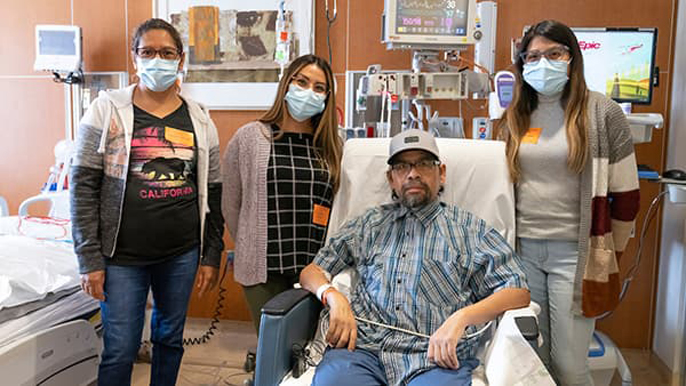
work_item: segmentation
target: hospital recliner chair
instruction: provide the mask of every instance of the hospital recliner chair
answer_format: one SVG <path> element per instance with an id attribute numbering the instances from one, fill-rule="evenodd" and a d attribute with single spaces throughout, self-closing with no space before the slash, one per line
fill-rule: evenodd
<path id="1" fill-rule="evenodd" d="M 494 227 L 514 246 L 515 234 L 514 192 L 509 178 L 503 143 L 492 141 L 475 141 L 459 139 L 437 139 L 441 160 L 448 167 L 445 189 L 440 198 L 444 201 L 470 211 Z M 322 304 L 310 293 L 302 289 L 292 289 L 275 296 L 262 309 L 254 384 L 260 386 L 283 384 L 309 384 L 309 380 L 298 383 L 291 371 L 297 363 L 294 348 L 304 347 L 316 334 Z M 346 142 L 343 155 L 340 187 L 334 202 L 329 223 L 328 237 L 332 236 L 347 221 L 380 204 L 391 202 L 391 192 L 386 179 L 389 138 L 351 139 Z M 511 383 L 513 376 L 529 385 L 555 385 L 535 352 L 538 331 L 534 316 L 536 312 L 529 309 L 508 311 L 499 321 L 497 330 L 493 333 L 488 346 L 484 345 L 482 361 L 487 364 L 481 371 L 480 383 L 475 379 L 474 384 L 505 385 Z M 487 366 L 492 360 L 497 365 Z M 499 368 L 509 365 L 510 369 Z"/>

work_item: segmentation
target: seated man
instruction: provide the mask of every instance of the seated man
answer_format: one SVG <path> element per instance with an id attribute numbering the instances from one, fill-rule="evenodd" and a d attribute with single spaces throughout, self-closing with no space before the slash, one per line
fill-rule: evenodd
<path id="1" fill-rule="evenodd" d="M 479 337 L 462 338 L 465 331 L 474 332 L 477 325 L 490 321 L 508 309 L 526 307 L 530 298 L 518 257 L 497 231 L 470 213 L 442 202 L 438 198 L 446 177 L 446 166 L 440 163 L 436 142 L 430 134 L 419 130 L 409 130 L 396 135 L 390 143 L 387 177 L 396 202 L 371 209 L 361 216 L 347 223 L 327 244 L 301 273 L 300 282 L 304 288 L 316 294 L 329 310 L 329 328 L 325 338 L 330 345 L 316 371 L 313 385 L 471 385 L 471 372 L 479 363 L 475 358 Z M 331 287 L 325 272 L 334 275 L 352 266 L 360 277 L 352 292 L 351 301 Z"/>

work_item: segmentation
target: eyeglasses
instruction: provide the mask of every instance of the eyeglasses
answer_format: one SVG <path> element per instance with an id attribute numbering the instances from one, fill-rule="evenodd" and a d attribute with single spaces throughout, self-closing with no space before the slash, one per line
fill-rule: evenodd
<path id="1" fill-rule="evenodd" d="M 391 170 L 400 176 L 406 176 L 410 171 L 413 167 L 419 174 L 426 174 L 432 170 L 435 166 L 439 166 L 441 163 L 437 160 L 432 160 L 424 159 L 413 163 L 400 161 L 395 163 L 390 166 Z"/>
<path id="2" fill-rule="evenodd" d="M 149 47 L 138 47 L 135 51 L 138 56 L 145 59 L 151 59 L 155 57 L 159 54 L 160 58 L 168 60 L 175 60 L 179 58 L 181 54 L 179 50 L 172 48 L 166 47 L 159 50 L 154 49 Z"/>
<path id="3" fill-rule="evenodd" d="M 570 54 L 570 50 L 567 46 L 560 45 L 542 52 L 537 50 L 530 51 L 526 51 L 519 54 L 520 57 L 524 63 L 534 63 L 539 61 L 543 56 L 550 60 L 563 60 Z"/>
<path id="4" fill-rule="evenodd" d="M 300 87 L 304 89 L 309 89 L 311 81 L 305 77 L 301 75 L 297 75 L 293 77 L 293 82 Z M 324 95 L 328 93 L 328 89 L 326 85 L 320 82 L 317 82 L 311 87 L 313 92 L 317 94 Z"/>

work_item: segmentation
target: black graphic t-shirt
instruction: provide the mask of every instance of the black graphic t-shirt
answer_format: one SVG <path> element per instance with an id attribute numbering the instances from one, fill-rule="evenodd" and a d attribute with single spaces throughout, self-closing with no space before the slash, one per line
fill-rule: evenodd
<path id="1" fill-rule="evenodd" d="M 196 173 L 196 146 L 195 135 L 187 106 L 184 102 L 177 110 L 163 118 L 156 117 L 139 108 L 134 105 L 134 123 L 130 154 L 127 184 L 120 228 L 118 234 L 115 255 L 108 263 L 119 265 L 144 265 L 157 263 L 185 252 L 200 242 L 200 225 Z"/>

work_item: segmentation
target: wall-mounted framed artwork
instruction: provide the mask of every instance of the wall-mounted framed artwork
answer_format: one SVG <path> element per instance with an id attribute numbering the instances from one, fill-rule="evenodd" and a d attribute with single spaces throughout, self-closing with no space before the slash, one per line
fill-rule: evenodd
<path id="1" fill-rule="evenodd" d="M 154 15 L 170 22 L 181 34 L 186 55 L 182 93 L 212 109 L 237 110 L 262 110 L 271 107 L 277 88 L 280 68 L 274 59 L 276 44 L 276 24 L 280 0 L 153 0 Z M 285 17 L 292 31 L 290 58 L 314 52 L 314 0 L 285 0 Z"/>

